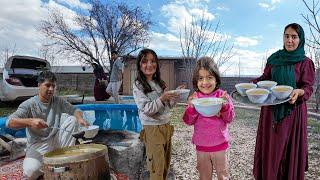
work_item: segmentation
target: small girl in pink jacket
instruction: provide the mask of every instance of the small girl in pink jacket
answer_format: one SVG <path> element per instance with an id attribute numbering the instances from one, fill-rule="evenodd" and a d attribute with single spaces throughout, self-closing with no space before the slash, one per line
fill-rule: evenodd
<path id="1" fill-rule="evenodd" d="M 183 121 L 188 125 L 194 125 L 194 132 L 192 140 L 192 143 L 196 145 L 197 157 L 197 168 L 199 172 L 201 180 L 205 180 L 206 179 L 211 180 L 212 176 L 213 168 L 215 168 L 219 180 L 230 179 L 227 155 L 227 150 L 229 147 L 229 142 L 230 138 L 228 130 L 228 124 L 233 120 L 235 115 L 232 101 L 227 92 L 220 89 L 219 88 L 221 81 L 218 69 L 212 58 L 207 57 L 202 57 L 197 62 L 197 64 L 193 74 L 193 86 L 196 92 L 191 95 L 188 102 L 189 104 L 186 108 L 183 118 Z M 226 103 L 224 103 L 220 111 L 217 115 L 210 117 L 204 117 L 196 111 L 191 102 L 192 98 L 202 98 L 205 97 L 218 97 L 226 99 Z"/>

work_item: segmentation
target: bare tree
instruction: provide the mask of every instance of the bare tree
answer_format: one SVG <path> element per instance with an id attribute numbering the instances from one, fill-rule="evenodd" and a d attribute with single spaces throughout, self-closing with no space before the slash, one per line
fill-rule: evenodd
<path id="1" fill-rule="evenodd" d="M 38 56 L 39 54 L 39 57 L 44 59 L 50 62 L 51 65 L 58 65 L 59 63 L 59 59 L 55 54 L 54 50 L 52 50 L 53 47 L 48 46 L 44 44 L 39 48 Z"/>
<path id="2" fill-rule="evenodd" d="M 233 43 L 231 46 L 229 43 L 227 37 L 223 35 L 218 33 L 219 26 L 219 22 L 215 25 L 207 18 L 203 14 L 200 19 L 196 20 L 196 18 L 192 16 L 192 22 L 189 24 L 185 23 L 183 30 L 180 30 L 180 45 L 182 53 L 185 66 L 186 73 L 189 77 L 191 79 L 193 68 L 197 59 L 202 56 L 206 56 L 210 57 L 214 60 L 218 67 L 220 67 L 228 62 L 232 58 L 234 54 L 233 49 Z M 189 83 L 190 87 L 192 87 L 190 81 Z"/>
<path id="3" fill-rule="evenodd" d="M 315 109 L 318 113 L 320 106 L 320 49 L 318 49 L 313 46 L 308 46 L 307 49 L 307 51 L 311 59 L 314 61 L 316 72 L 315 89 L 315 94 L 314 92 L 315 98 Z"/>
<path id="4" fill-rule="evenodd" d="M 124 3 L 118 4 L 111 3 L 107 4 L 103 4 L 97 0 L 92 4 L 93 6 L 90 12 L 93 18 L 97 23 L 97 32 L 100 34 L 106 45 L 108 52 L 112 50 L 116 50 L 121 53 L 124 54 L 124 53 L 129 54 L 141 48 L 146 43 L 149 41 L 149 30 L 151 23 L 150 14 L 145 14 L 142 8 L 138 7 L 131 9 Z"/>
<path id="5" fill-rule="evenodd" d="M 50 10 L 50 14 L 48 20 L 42 21 L 39 28 L 47 38 L 49 38 L 52 43 L 46 44 L 47 47 L 53 46 L 57 49 L 57 53 L 65 55 L 75 61 L 85 64 L 97 63 L 105 67 L 110 64 L 111 69 L 113 62 L 109 61 L 111 58 L 111 51 L 115 50 L 119 52 L 119 54 L 129 54 L 137 50 L 142 47 L 144 43 L 148 42 L 149 36 L 148 31 L 151 24 L 150 17 L 139 7 L 132 8 L 123 3 L 116 3 L 112 1 L 107 1 L 104 3 L 98 0 L 92 0 L 90 1 L 92 8 L 86 13 L 78 13 L 72 22 L 79 28 L 76 30 L 71 28 L 65 21 L 62 15 L 57 10 Z"/>
<path id="6" fill-rule="evenodd" d="M 267 62 L 267 60 L 270 55 L 268 52 L 265 52 L 265 54 L 262 58 L 261 65 L 261 73 L 263 73 Z"/>
<path id="7" fill-rule="evenodd" d="M 238 66 L 238 77 L 240 80 L 241 74 L 241 65 L 240 58 L 238 58 L 238 64 L 237 62 Z"/>
<path id="8" fill-rule="evenodd" d="M 4 66 L 5 63 L 9 57 L 15 55 L 16 51 L 16 44 L 13 44 L 11 48 L 10 45 L 5 45 L 2 50 L 2 51 L 1 59 L 2 61 L 0 65 L 3 66 Z"/>
<path id="9" fill-rule="evenodd" d="M 316 69 L 316 86 L 315 91 L 316 105 L 316 109 L 318 112 L 320 105 L 320 69 L 319 71 L 320 65 L 320 26 L 318 21 L 319 19 L 320 5 L 320 1 L 318 0 L 312 0 L 312 2 L 308 1 L 310 3 L 308 3 L 304 0 L 302 0 L 304 4 L 308 10 L 308 14 L 302 14 L 302 16 L 308 25 L 311 34 L 311 38 L 307 39 L 307 43 L 309 51 L 311 57 L 315 63 Z"/>
<path id="10" fill-rule="evenodd" d="M 308 24 L 311 35 L 312 36 L 311 39 L 308 39 L 309 44 L 307 45 L 312 46 L 317 49 L 320 49 L 320 26 L 318 22 L 319 17 L 320 5 L 320 1 L 318 0 L 312 0 L 312 3 L 308 3 L 304 0 L 302 0 L 304 4 L 308 10 L 308 14 L 302 14 L 302 16 L 306 22 Z"/>

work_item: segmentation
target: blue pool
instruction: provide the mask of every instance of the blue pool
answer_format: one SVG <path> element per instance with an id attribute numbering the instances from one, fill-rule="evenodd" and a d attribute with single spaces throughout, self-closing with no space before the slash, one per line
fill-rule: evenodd
<path id="1" fill-rule="evenodd" d="M 140 121 L 138 117 L 138 110 L 136 104 L 84 104 L 80 105 L 75 105 L 84 112 L 84 118 L 92 124 L 100 126 L 100 129 L 109 130 L 128 130 L 136 132 L 140 132 L 142 128 Z M 24 129 L 17 131 L 11 129 L 5 128 L 5 122 L 8 117 L 0 117 L 0 127 L 2 132 L 8 133 L 16 137 L 25 137 L 25 131 Z"/>
<path id="2" fill-rule="evenodd" d="M 125 96 L 124 95 L 120 96 L 120 99 L 123 100 L 134 100 L 134 97 L 132 96 Z"/>

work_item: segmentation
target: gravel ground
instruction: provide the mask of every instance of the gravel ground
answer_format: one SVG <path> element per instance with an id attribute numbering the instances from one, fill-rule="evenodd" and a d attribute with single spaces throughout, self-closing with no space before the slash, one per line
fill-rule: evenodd
<path id="1" fill-rule="evenodd" d="M 259 111 L 250 110 L 236 109 L 236 118 L 229 128 L 232 139 L 231 144 L 230 142 L 229 157 L 230 171 L 232 179 L 243 180 L 254 179 L 252 173 L 253 160 L 255 141 L 257 125 L 259 117 Z M 172 169 L 175 175 L 175 179 L 198 179 L 198 173 L 196 169 L 196 159 L 195 148 L 191 143 L 191 139 L 193 132 L 193 127 L 184 125 L 181 121 L 181 115 L 183 111 L 183 107 L 178 107 L 173 110 L 172 117 L 173 119 L 172 123 L 175 127 L 175 131 L 173 139 L 173 154 L 171 164 Z M 320 180 L 320 141 L 319 128 L 315 132 L 311 126 L 308 130 L 309 134 L 309 170 L 306 174 L 306 180 Z"/>

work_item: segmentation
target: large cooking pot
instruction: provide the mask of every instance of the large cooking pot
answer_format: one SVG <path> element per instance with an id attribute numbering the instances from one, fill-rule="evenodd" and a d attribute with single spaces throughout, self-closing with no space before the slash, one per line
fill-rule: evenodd
<path id="1" fill-rule="evenodd" d="M 102 179 L 100 180 L 110 179 L 108 152 L 107 146 L 99 144 L 84 144 L 80 145 L 62 148 L 44 154 L 44 163 L 43 170 L 45 179 L 68 179 L 81 180 Z"/>

